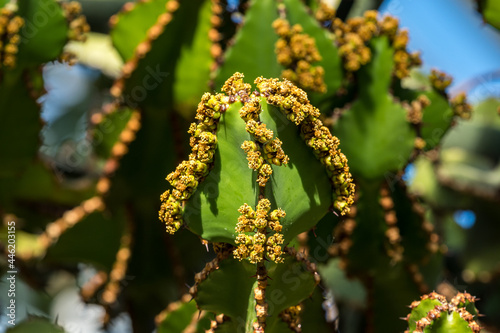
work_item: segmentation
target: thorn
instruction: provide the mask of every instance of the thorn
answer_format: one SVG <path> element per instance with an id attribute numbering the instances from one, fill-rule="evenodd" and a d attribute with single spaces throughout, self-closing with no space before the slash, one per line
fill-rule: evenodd
<path id="1" fill-rule="evenodd" d="M 405 317 L 399 317 L 400 321 L 401 320 L 407 321 L 407 318 Z"/>
<path id="2" fill-rule="evenodd" d="M 339 217 L 338 213 L 336 211 L 332 211 L 334 215 L 335 214 L 338 218 Z"/>
<path id="3" fill-rule="evenodd" d="M 187 284 L 187 283 L 183 284 L 188 288 L 188 290 L 192 287 Z"/>
<path id="4" fill-rule="evenodd" d="M 55 320 L 55 324 L 58 325 L 58 322 L 59 314 L 57 314 Z"/>
<path id="5" fill-rule="evenodd" d="M 198 316 L 197 320 L 199 321 L 201 316 L 202 310 L 199 310 Z"/>
<path id="6" fill-rule="evenodd" d="M 315 238 L 317 238 L 317 236 L 315 232 L 316 228 L 317 227 L 313 227 L 312 229 L 313 235 L 314 233 Z"/>
<path id="7" fill-rule="evenodd" d="M 207 252 L 209 252 L 209 248 L 208 243 L 205 243 L 205 245 Z"/>

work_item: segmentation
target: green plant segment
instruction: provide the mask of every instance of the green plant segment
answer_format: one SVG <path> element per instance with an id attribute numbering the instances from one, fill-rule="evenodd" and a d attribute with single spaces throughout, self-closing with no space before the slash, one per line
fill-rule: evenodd
<path id="1" fill-rule="evenodd" d="M 267 298 L 274 293 L 274 285 L 268 286 L 268 280 L 285 281 L 284 273 L 297 272 L 295 256 L 285 255 L 281 244 L 287 245 L 298 233 L 308 230 L 323 216 L 330 206 L 345 215 L 353 201 L 354 188 L 345 156 L 337 149 L 339 142 L 318 119 L 319 111 L 310 104 L 305 93 L 289 82 L 257 78 L 255 83 L 258 90 L 252 91 L 250 85 L 243 83 L 243 74 L 235 73 L 223 86 L 223 94 L 203 96 L 197 111 L 198 122 L 190 126 L 192 152 L 189 160 L 182 163 L 166 178 L 174 188 L 162 194 L 161 220 L 166 223 L 167 231 L 173 233 L 185 222 L 188 228 L 208 241 L 217 242 L 216 247 L 225 247 L 221 242 L 238 246 L 232 253 L 238 261 L 222 258 L 224 252 L 201 273 L 192 292 L 200 308 L 223 314 L 230 318 L 231 325 L 243 325 L 247 331 L 253 327 L 255 331 L 274 331 L 279 312 L 297 304 L 310 294 L 317 282 L 314 267 L 308 266 L 311 273 L 300 273 L 300 292 L 293 293 L 280 283 L 276 284 L 277 290 L 286 300 L 277 309 Z M 241 282 L 233 285 L 239 291 L 227 289 L 225 293 L 215 292 L 222 286 L 237 280 Z M 301 190 L 292 187 L 298 181 L 305 183 Z M 264 263 L 264 259 L 275 262 L 276 266 Z M 269 307 L 273 308 L 272 314 L 268 312 Z M 234 299 L 235 293 L 242 297 Z M 222 179 L 231 179 L 226 184 Z M 251 264 L 243 263 L 246 258 Z"/>
<path id="2" fill-rule="evenodd" d="M 495 219 L 498 214 L 498 155 L 498 147 L 494 144 L 499 138 L 499 122 L 498 111 L 499 101 L 495 99 L 487 99 L 475 107 L 471 120 L 467 122 L 462 122 L 452 129 L 444 139 L 439 154 L 419 157 L 416 162 L 415 182 L 409 187 L 412 192 L 422 197 L 432 205 L 432 215 L 434 219 L 441 222 L 446 230 L 446 238 L 449 249 L 455 253 L 464 252 L 460 263 L 453 272 L 461 275 L 465 283 L 469 285 L 467 290 L 483 299 L 491 295 L 498 295 L 498 275 L 496 241 L 498 227 Z M 466 229 L 456 226 L 450 215 L 456 211 L 467 210 L 475 212 L 475 223 Z M 484 322 L 498 325 L 499 321 L 494 314 L 498 303 L 495 296 L 488 301 L 488 306 L 484 307 Z"/>
<path id="3" fill-rule="evenodd" d="M 24 197 L 22 193 L 17 193 L 19 181 L 28 171 L 35 172 L 41 170 L 40 166 L 31 166 L 36 158 L 39 142 L 39 134 L 42 127 L 42 123 L 39 117 L 39 106 L 36 101 L 43 91 L 43 83 L 40 66 L 44 63 L 62 58 L 69 58 L 63 49 L 68 40 L 82 40 L 84 32 L 88 30 L 84 17 L 79 15 L 81 8 L 77 3 L 61 3 L 51 0 L 42 1 L 20 1 L 0 2 L 0 116 L 2 120 L 0 139 L 2 143 L 0 150 L 0 158 L 3 162 L 0 168 L 1 181 L 0 201 L 5 212 L 12 213 L 19 209 L 14 200 Z M 43 16 L 44 21 L 42 25 L 37 19 Z M 17 125 L 21 123 L 25 124 L 20 129 Z M 48 172 L 44 177 L 51 178 Z"/>
<path id="4" fill-rule="evenodd" d="M 409 328 L 406 332 L 410 333 L 415 332 L 479 332 L 480 328 L 476 321 L 478 314 L 474 304 L 476 299 L 468 293 L 459 293 L 448 302 L 444 296 L 434 292 L 427 295 L 422 296 L 420 301 L 414 301 L 411 305 L 411 312 L 407 317 Z"/>
<path id="5" fill-rule="evenodd" d="M 78 271 L 78 263 L 90 264 L 98 272 L 81 286 L 82 300 L 105 307 L 104 325 L 125 311 L 130 314 L 134 331 L 183 332 L 334 332 L 338 316 L 342 333 L 404 331 L 406 306 L 443 280 L 443 240 L 439 214 L 430 214 L 424 201 L 436 208 L 449 199 L 456 210 L 460 191 L 473 191 L 485 220 L 498 210 L 480 200 L 498 200 L 496 132 L 499 117 L 479 116 L 489 126 L 479 126 L 463 94 L 450 100 L 445 91 L 452 78 L 435 70 L 428 77 L 418 73 L 420 57 L 405 48 L 411 34 L 400 29 L 396 18 L 379 16 L 375 10 L 343 22 L 324 2 L 292 0 L 243 0 L 232 14 L 226 2 L 211 0 L 142 0 L 127 4 L 111 18 L 110 38 L 123 63 L 121 73 L 108 90 L 112 101 L 89 115 L 88 141 L 92 149 L 85 186 L 78 189 L 59 182 L 37 157 L 41 124 L 36 100 L 44 91 L 38 66 L 61 57 L 67 39 L 80 39 L 87 28 L 76 6 L 47 0 L 19 2 L 18 7 L 0 0 L 5 6 L 0 14 L 0 129 L 0 205 L 6 219 L 19 219 L 17 255 L 33 285 L 46 287 L 54 270 Z M 437 329 L 443 320 L 467 328 L 460 315 L 471 309 L 428 296 L 411 310 L 410 331 Z M 467 270 L 456 274 L 482 281 L 486 270 L 495 282 L 499 273 L 490 270 L 497 257 L 485 256 L 478 240 L 467 245 Z M 418 171 L 411 193 L 402 178 L 408 163 L 415 163 Z M 37 27 L 35 18 L 50 10 L 55 12 L 46 25 Z M 457 150 L 462 136 L 468 138 L 465 150 Z M 491 134 L 491 139 L 479 139 L 479 132 Z M 53 208 L 46 214 L 39 205 Z M 426 325 L 431 315 L 439 319 Z M 433 306 L 443 307 L 438 316 Z M 16 145 L 3 145 L 15 139 Z"/>

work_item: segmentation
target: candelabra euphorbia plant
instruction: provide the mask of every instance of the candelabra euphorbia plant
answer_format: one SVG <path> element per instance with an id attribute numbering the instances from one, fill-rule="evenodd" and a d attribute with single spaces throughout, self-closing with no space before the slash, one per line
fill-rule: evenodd
<path id="1" fill-rule="evenodd" d="M 361 17 L 342 21 L 328 5 L 298 0 L 242 0 L 231 14 L 222 0 L 142 0 L 127 4 L 111 20 L 110 37 L 125 66 L 110 90 L 113 102 L 90 116 L 89 138 L 95 157 L 89 189 L 71 196 L 52 181 L 51 175 L 40 165 L 23 174 L 35 154 L 40 127 L 35 100 L 42 88 L 38 65 L 58 57 L 67 38 L 78 38 L 86 29 L 75 5 L 60 5 L 54 0 L 15 1 L 0 0 L 0 28 L 6 23 L 7 31 L 0 30 L 0 111 L 2 118 L 1 142 L 16 139 L 17 149 L 0 148 L 1 211 L 25 217 L 26 225 L 17 235 L 24 241 L 17 254 L 35 272 L 48 272 L 43 264 L 72 266 L 84 261 L 98 270 L 80 289 L 83 301 L 100 303 L 107 311 L 103 324 L 124 311 L 130 314 L 135 332 L 152 331 L 154 314 L 187 291 L 185 282 L 191 283 L 189 272 L 200 269 L 209 253 L 194 250 L 199 236 L 207 247 L 210 241 L 217 255 L 195 277 L 190 291 L 195 301 L 172 302 L 157 318 L 158 332 L 227 331 L 289 331 L 326 332 L 335 318 L 335 301 L 340 307 L 341 332 L 403 331 L 405 308 L 416 297 L 433 289 L 439 279 L 442 248 L 422 205 L 408 193 L 400 177 L 406 165 L 418 155 L 436 147 L 457 116 L 469 117 L 470 110 L 462 94 L 449 103 L 445 90 L 451 78 L 434 70 L 426 84 L 417 85 L 406 82 L 411 69 L 421 64 L 417 54 L 406 51 L 409 34 L 398 29 L 397 19 L 368 11 Z M 52 213 L 50 224 L 28 208 L 37 201 L 63 206 L 64 214 Z M 173 171 L 166 177 L 172 187 L 161 196 L 160 218 L 170 234 L 159 232 L 163 227 L 155 221 L 165 170 Z M 46 8 L 56 9 L 46 25 L 27 30 L 19 41 L 19 29 L 32 26 Z M 320 293 L 315 265 L 305 258 L 321 262 L 318 269 L 327 291 Z M 182 120 L 192 116 L 202 95 L 188 138 Z M 33 274 L 42 286 L 51 274 Z M 340 152 L 338 139 L 330 134 L 331 129 L 342 142 L 342 150 L 350 161 Z M 312 302 L 300 303 L 315 290 Z M 304 233 L 317 225 L 307 241 Z M 320 260 L 317 249 L 325 253 Z"/>
<path id="2" fill-rule="evenodd" d="M 243 74 L 236 73 L 224 83 L 221 94 L 206 93 L 199 104 L 195 122 L 189 128 L 191 152 L 188 160 L 181 163 L 167 178 L 173 188 L 162 195 L 160 218 L 166 225 L 167 232 L 173 233 L 184 225 L 206 241 L 213 242 L 218 256 L 216 264 L 209 265 L 196 279 L 196 285 L 190 290 L 201 309 L 222 313 L 228 317 L 226 325 L 253 327 L 255 332 L 274 332 L 284 325 L 277 315 L 291 306 L 295 306 L 310 294 L 319 280 L 314 267 L 303 258 L 298 262 L 294 250 L 284 248 L 297 234 L 312 228 L 330 208 L 342 215 L 349 213 L 349 207 L 353 203 L 354 187 L 346 158 L 339 149 L 339 141 L 319 119 L 320 111 L 311 105 L 305 92 L 286 80 L 258 78 L 254 81 L 257 90 L 252 91 L 251 85 L 243 82 Z M 289 274 L 301 284 L 292 288 L 286 278 Z M 282 302 L 276 302 L 271 296 L 279 291 Z M 223 286 L 225 292 L 215 292 Z"/>

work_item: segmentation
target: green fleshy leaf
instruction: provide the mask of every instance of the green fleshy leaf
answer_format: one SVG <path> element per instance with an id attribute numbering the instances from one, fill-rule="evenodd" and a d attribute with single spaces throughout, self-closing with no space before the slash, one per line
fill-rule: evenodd
<path id="1" fill-rule="evenodd" d="M 373 283 L 373 293 L 374 303 L 372 307 L 374 314 L 374 331 L 377 332 L 385 331 L 390 332 L 403 332 L 407 324 L 399 318 L 406 317 L 408 310 L 407 306 L 414 300 L 418 298 L 420 294 L 417 287 L 411 278 L 411 276 L 403 264 L 391 265 L 388 262 L 385 267 L 381 266 L 376 274 L 374 274 Z M 390 318 L 386 315 L 390 313 Z"/>
<path id="2" fill-rule="evenodd" d="M 90 198 L 95 193 L 91 183 L 87 184 L 90 186 L 83 188 L 72 188 L 65 184 L 66 185 L 61 184 L 53 173 L 46 166 L 41 163 L 36 163 L 27 168 L 22 178 L 17 184 L 17 187 L 15 191 L 15 197 L 24 201 L 53 202 L 68 205 L 77 205 L 83 200 Z"/>
<path id="3" fill-rule="evenodd" d="M 492 25 L 494 27 L 500 30 L 500 4 L 498 1 L 492 0 L 480 0 L 482 9 L 482 13 L 485 21 Z"/>
<path id="4" fill-rule="evenodd" d="M 424 218 L 415 213 L 412 208 L 413 203 L 409 198 L 404 187 L 396 183 L 392 192 L 392 198 L 394 202 L 394 209 L 396 213 L 397 220 L 397 224 L 401 237 L 401 244 L 404 249 L 404 257 L 411 262 L 418 262 L 424 258 L 429 253 L 425 246 L 429 240 L 428 234 L 423 230 L 422 223 L 424 222 Z"/>
<path id="5" fill-rule="evenodd" d="M 190 324 L 194 316 L 198 311 L 195 301 L 185 303 L 181 304 L 177 309 L 173 311 L 168 313 L 165 318 L 157 327 L 157 333 L 172 333 L 183 332 L 186 327 Z"/>
<path id="6" fill-rule="evenodd" d="M 7 330 L 8 333 L 64 333 L 65 331 L 63 328 L 51 322 L 47 319 L 39 317 L 32 317 L 20 323 L 16 323 L 16 326 L 12 327 Z"/>
<path id="7" fill-rule="evenodd" d="M 352 174 L 356 177 L 361 177 L 365 179 L 379 179 L 384 177 L 389 173 L 402 168 L 406 163 L 413 149 L 414 141 L 416 136 L 406 118 L 406 110 L 398 103 L 394 102 L 388 91 L 391 80 L 391 72 L 393 65 L 393 50 L 389 45 L 388 38 L 384 36 L 371 40 L 373 54 L 371 62 L 361 68 L 358 75 L 359 89 L 358 98 L 349 109 L 345 111 L 332 131 L 341 139 L 341 147 L 348 159 Z"/>
<path id="8" fill-rule="evenodd" d="M 312 296 L 310 301 L 303 303 L 304 309 L 301 315 L 301 324 L 303 332 L 334 332 L 335 328 L 332 322 L 335 318 L 335 314 L 330 307 L 324 307 L 324 303 L 325 299 L 320 288 L 316 288 Z M 334 304 L 329 304 L 332 306 L 337 306 Z"/>
<path id="9" fill-rule="evenodd" d="M 140 107 L 146 109 L 150 107 L 155 108 L 162 105 L 162 108 L 169 108 L 173 106 L 174 100 L 174 87 L 176 67 L 184 45 L 191 45 L 197 28 L 200 23 L 198 19 L 201 14 L 201 8 L 204 0 L 193 0 L 191 1 L 181 2 L 178 9 L 172 15 L 172 19 L 164 28 L 164 30 L 157 39 L 151 42 L 151 47 L 150 51 L 146 53 L 144 57 L 138 60 L 137 67 L 126 81 L 123 94 L 126 105 L 132 108 Z"/>
<path id="10" fill-rule="evenodd" d="M 480 104 L 476 107 L 471 120 L 467 122 L 462 122 L 452 130 L 443 140 L 439 166 L 437 170 L 439 178 L 451 183 L 457 189 L 493 197 L 497 196 L 500 185 L 500 165 L 497 161 L 500 157 L 500 150 L 497 143 L 500 142 L 500 122 L 498 118 L 497 109 L 500 104 L 499 100 L 489 99 Z"/>
<path id="11" fill-rule="evenodd" d="M 234 323 L 245 326 L 247 323 L 247 316 L 254 312 L 255 301 L 253 297 L 253 290 L 256 286 L 256 280 L 253 276 L 256 271 L 256 266 L 244 261 L 240 262 L 231 258 L 223 260 L 219 263 L 219 268 L 211 273 L 207 279 L 199 284 L 196 297 L 196 302 L 201 309 L 218 313 L 223 313 L 231 318 Z"/>
<path id="12" fill-rule="evenodd" d="M 338 50 L 331 38 L 328 31 L 320 27 L 316 19 L 308 14 L 307 9 L 300 0 L 284 0 L 287 11 L 287 18 L 291 25 L 300 24 L 306 34 L 310 35 L 314 39 L 322 60 L 312 65 L 317 66 L 322 66 L 325 71 L 324 81 L 327 87 L 326 93 L 322 94 L 312 92 L 308 94 L 312 104 L 323 109 L 321 106 L 326 100 L 332 98 L 336 92 L 340 87 L 343 76 L 342 61 L 338 54 Z"/>
<path id="13" fill-rule="evenodd" d="M 123 109 L 118 109 L 109 114 L 104 115 L 103 119 L 93 130 L 92 134 L 93 138 L 94 152 L 99 158 L 106 159 L 110 158 L 113 146 L 119 141 L 120 135 L 125 128 L 134 111 L 128 108 Z"/>
<path id="14" fill-rule="evenodd" d="M 238 208 L 245 203 L 255 207 L 258 190 L 258 186 L 256 182 L 256 173 L 248 167 L 245 153 L 240 147 L 243 142 L 251 139 L 245 128 L 245 122 L 239 117 L 240 102 L 236 102 L 222 115 L 217 136 L 218 140 L 218 146 L 214 156 L 214 166 L 204 181 L 200 183 L 196 191 L 187 203 L 182 216 L 192 231 L 205 239 L 215 242 L 224 242 L 235 244 L 235 227 L 240 215 Z"/>
<path id="15" fill-rule="evenodd" d="M 21 40 L 19 47 L 18 62 L 26 64 L 39 64 L 54 60 L 62 53 L 64 46 L 68 40 L 67 36 L 69 28 L 61 7 L 55 0 L 28 0 L 19 2 L 18 14 L 25 19 L 25 23 L 20 32 Z"/>
<path id="16" fill-rule="evenodd" d="M 325 215 L 332 203 L 332 186 L 324 167 L 314 155 L 312 150 L 308 147 L 300 136 L 299 130 L 295 124 L 289 121 L 281 111 L 275 107 L 267 104 L 263 98 L 260 120 L 267 125 L 267 128 L 273 130 L 274 134 L 283 142 L 282 147 L 285 153 L 289 156 L 290 160 L 287 166 L 272 166 L 273 173 L 266 189 L 266 197 L 275 202 L 276 206 L 285 210 L 286 216 L 282 221 L 285 245 L 298 234 L 311 228 Z"/>
<path id="17" fill-rule="evenodd" d="M 250 7 L 247 11 L 244 24 L 236 35 L 234 45 L 227 50 L 225 57 L 225 61 L 217 74 L 215 81 L 215 88 L 218 89 L 224 84 L 225 80 L 235 72 L 239 72 L 244 73 L 247 82 L 253 82 L 254 79 L 260 76 L 269 77 L 279 77 L 281 73 L 282 68 L 277 61 L 274 51 L 278 37 L 274 32 L 272 26 L 272 22 L 278 18 L 278 14 L 276 0 L 253 0 Z"/>
<path id="18" fill-rule="evenodd" d="M 355 278 L 349 279 L 343 270 L 339 267 L 340 259 L 335 258 L 318 267 L 320 273 L 325 286 L 333 292 L 336 301 L 344 304 L 348 304 L 358 308 L 365 308 L 367 300 L 367 292 L 361 281 Z"/>
<path id="19" fill-rule="evenodd" d="M 247 331 L 243 330 L 243 326 L 238 326 L 234 321 L 228 320 L 230 321 L 225 322 L 221 325 L 218 326 L 215 332 L 220 333 L 248 332 L 253 332 L 253 328 L 249 327 L 245 330 Z M 290 333 L 292 332 L 284 322 L 280 320 L 276 320 L 271 327 L 266 323 L 265 331 L 271 333 Z"/>
<path id="20" fill-rule="evenodd" d="M 439 182 L 436 175 L 433 163 L 427 157 L 420 156 L 414 163 L 416 172 L 414 178 L 409 188 L 411 192 L 422 198 L 427 202 L 434 206 L 439 206 L 451 209 L 458 209 L 470 205 L 470 200 L 443 186 Z"/>
<path id="21" fill-rule="evenodd" d="M 253 290 L 258 286 L 255 278 L 256 266 L 245 261 L 239 261 L 231 258 L 222 260 L 219 264 L 219 268 L 211 273 L 208 278 L 198 285 L 196 300 L 201 309 L 218 313 L 223 313 L 230 318 L 231 323 L 226 325 L 234 328 L 243 329 L 247 332 L 252 331 L 252 324 L 256 320 L 254 295 Z M 312 273 L 306 270 L 303 263 L 296 261 L 294 257 L 286 256 L 284 262 L 279 264 L 270 263 L 268 269 L 268 286 L 266 290 L 266 299 L 269 305 L 268 311 L 269 316 L 266 322 L 266 331 L 275 332 L 287 332 L 278 315 L 284 309 L 299 303 L 312 293 L 316 284 Z"/>
<path id="22" fill-rule="evenodd" d="M 278 318 L 274 321 L 273 321 L 271 325 L 266 322 L 266 329 L 265 327 L 266 332 L 275 333 L 290 333 L 295 331 L 291 330 L 285 322 L 280 319 L 282 318 Z"/>
<path id="23" fill-rule="evenodd" d="M 199 102 L 199 98 L 208 88 L 208 82 L 210 75 L 210 68 L 213 61 L 210 51 L 212 44 L 208 37 L 209 31 L 212 27 L 211 19 L 212 15 L 212 1 L 206 0 L 201 9 L 196 30 L 190 43 L 183 44 L 179 61 L 175 69 L 174 99 L 175 109 L 184 115 L 189 117 L 193 115 Z"/>
<path id="24" fill-rule="evenodd" d="M 278 314 L 287 308 L 298 304 L 312 294 L 316 285 L 313 273 L 308 270 L 305 263 L 298 261 L 293 257 L 289 256 L 285 256 L 283 263 L 275 264 L 270 264 L 268 270 L 268 274 L 270 278 L 266 292 L 266 298 L 269 305 L 268 312 L 271 317 L 278 318 Z"/>
<path id="25" fill-rule="evenodd" d="M 434 307 L 442 304 L 439 300 L 435 299 L 433 299 L 427 298 L 429 299 L 422 300 L 418 306 L 416 308 L 412 309 L 408 324 L 411 333 L 412 332 L 416 329 L 416 322 L 421 319 L 427 316 L 427 314 L 430 310 L 434 309 Z"/>
<path id="26" fill-rule="evenodd" d="M 426 329 L 425 332 L 448 333 L 468 333 L 473 332 L 469 326 L 467 321 L 462 318 L 458 312 L 452 312 L 451 314 L 445 313 L 438 319 L 436 320 L 431 329 Z"/>
<path id="27" fill-rule="evenodd" d="M 90 263 L 109 272 L 116 258 L 115 257 L 120 245 L 120 239 L 124 229 L 125 219 L 125 213 L 122 209 L 111 218 L 104 213 L 100 212 L 92 213 L 85 217 L 73 227 L 65 232 L 53 246 L 48 249 L 47 254 L 43 261 L 52 262 L 74 264 L 81 262 Z"/>
<path id="28" fill-rule="evenodd" d="M 425 150 L 430 150 L 437 146 L 450 127 L 454 117 L 454 113 L 447 99 L 446 94 L 438 91 L 432 87 L 429 77 L 416 70 L 412 70 L 410 76 L 401 81 L 396 79 L 392 87 L 393 93 L 396 97 L 409 103 L 414 100 L 420 95 L 426 96 L 430 101 L 430 105 L 422 109 L 422 117 L 420 135 L 426 142 Z"/>
<path id="29" fill-rule="evenodd" d="M 425 151 L 435 147 L 440 143 L 442 138 L 450 127 L 454 116 L 453 110 L 446 99 L 443 95 L 434 90 L 422 94 L 428 97 L 431 102 L 431 104 L 422 110 L 423 114 L 422 121 L 421 136 L 426 142 Z"/>
<path id="30" fill-rule="evenodd" d="M 166 11 L 165 7 L 169 0 L 150 0 L 135 3 L 133 10 L 117 14 L 117 21 L 110 33 L 113 43 L 115 47 L 124 61 L 131 59 L 134 54 L 135 49 L 139 43 L 146 39 L 149 28 L 155 24 L 159 16 Z"/>
<path id="31" fill-rule="evenodd" d="M 348 268 L 349 272 L 364 274 L 363 272 L 372 271 L 378 267 L 385 267 L 389 260 L 386 253 L 385 248 L 388 242 L 385 233 L 388 227 L 384 219 L 384 212 L 379 203 L 380 193 L 380 182 L 366 183 L 358 183 L 358 191 L 360 195 L 357 204 L 356 226 L 353 233 L 350 237 L 353 243 L 349 250 L 347 257 L 349 263 Z"/>
<path id="32" fill-rule="evenodd" d="M 42 125 L 39 115 L 40 110 L 38 104 L 30 96 L 20 76 L 15 73 L 4 73 L 3 81 L 0 84 L 0 122 L 1 126 L 0 135 L 0 159 L 2 162 L 0 166 L 0 179 L 18 176 L 35 160 L 39 143 L 39 135 Z"/>

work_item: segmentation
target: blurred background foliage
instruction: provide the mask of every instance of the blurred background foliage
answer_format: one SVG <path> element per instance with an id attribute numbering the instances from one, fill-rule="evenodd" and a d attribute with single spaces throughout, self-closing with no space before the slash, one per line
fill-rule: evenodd
<path id="1" fill-rule="evenodd" d="M 48 0 L 19 2 L 19 14 L 36 25 L 34 12 L 45 13 L 53 26 L 39 23 L 30 43 L 20 43 L 16 68 L 1 67 L 0 90 L 0 210 L 4 223 L 16 220 L 18 283 L 18 323 L 25 322 L 11 332 L 42 332 L 44 325 L 51 332 L 182 332 L 199 314 L 194 302 L 183 296 L 195 282 L 194 277 L 216 254 L 186 228 L 170 237 L 158 221 L 159 196 L 165 189 L 164 177 L 189 153 L 187 129 L 203 92 L 217 91 L 234 71 L 245 72 L 246 83 L 261 75 L 278 78 L 285 67 L 276 60 L 275 44 L 279 37 L 270 26 L 275 19 L 283 16 L 283 2 L 290 24 L 300 23 L 305 33 L 314 38 L 323 59 L 317 63 L 325 68 L 326 93 L 308 91 L 311 101 L 320 109 L 349 160 L 359 191 L 354 212 L 346 220 L 328 213 L 315 228 L 290 244 L 306 251 L 311 261 L 316 263 L 323 282 L 303 305 L 302 332 L 361 332 L 404 331 L 406 323 L 397 319 L 409 313 L 405 307 L 422 294 L 434 289 L 450 297 L 464 289 L 480 298 L 481 323 L 487 333 L 500 331 L 500 283 L 499 212 L 500 190 L 500 124 L 499 107 L 500 39 L 497 1 L 415 2 L 367 0 L 326 1 L 343 22 L 373 9 L 399 18 L 401 28 L 409 28 L 408 53 L 422 51 L 423 66 L 411 69 L 411 75 L 398 76 L 393 60 L 394 36 L 382 34 L 366 41 L 371 57 L 356 70 L 347 69 L 338 44 L 330 43 L 336 29 L 348 29 L 332 20 L 310 15 L 298 1 L 183 1 L 146 1 L 128 4 L 120 0 L 79 0 L 89 29 L 73 11 Z M 411 125 L 404 116 L 422 94 L 431 100 L 419 121 Z M 457 117 L 457 105 L 447 101 L 465 91 L 473 109 L 469 120 Z M 428 76 L 435 67 L 456 78 L 449 87 L 440 88 Z M 215 316 L 204 312 L 194 331 L 208 329 Z M 319 0 L 303 1 L 315 14 L 321 7 Z M 390 216 L 396 216 L 397 236 L 390 236 Z M 7 284 L 0 284 L 2 304 L 7 301 Z M 415 147 L 416 136 L 425 140 L 425 147 Z M 1 316 L 0 329 L 6 329 L 8 317 Z M 2 257 L 2 272 L 7 271 L 7 256 Z"/>

